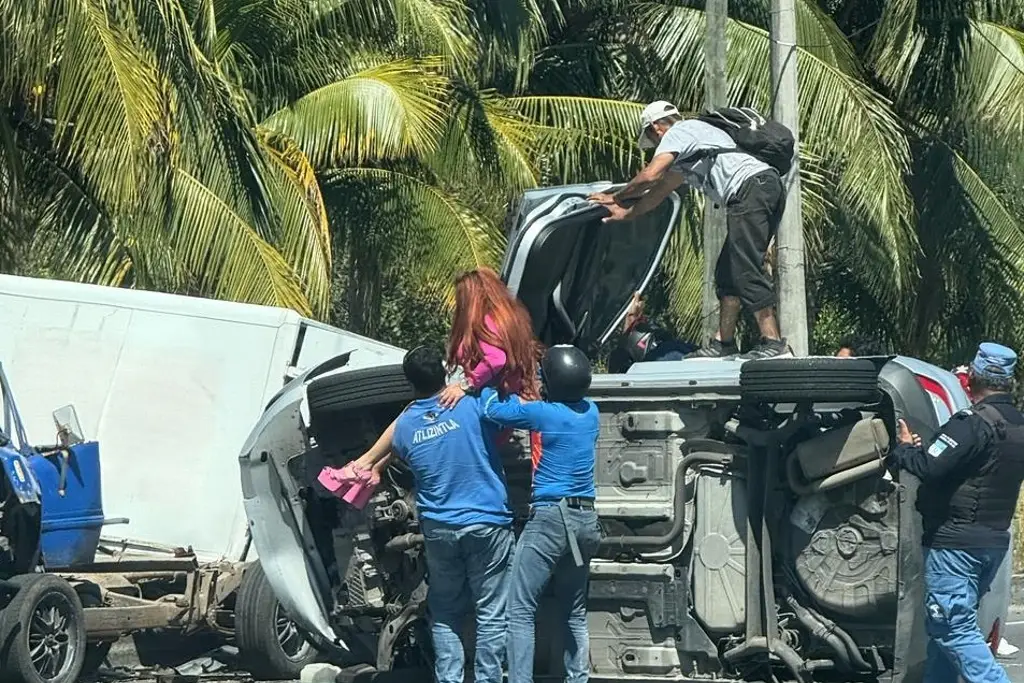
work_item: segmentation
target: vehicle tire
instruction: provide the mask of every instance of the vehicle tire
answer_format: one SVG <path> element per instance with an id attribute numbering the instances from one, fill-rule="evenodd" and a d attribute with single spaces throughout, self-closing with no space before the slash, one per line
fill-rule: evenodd
<path id="1" fill-rule="evenodd" d="M 414 396 L 413 389 L 405 377 L 400 365 L 375 368 L 367 368 L 328 376 L 312 381 L 307 389 L 308 404 L 311 415 L 337 412 L 374 405 L 412 400 Z"/>
<path id="2" fill-rule="evenodd" d="M 853 358 L 819 357 L 785 358 L 749 361 L 742 365 L 740 375 L 740 388 L 742 400 L 749 403 L 787 403 L 810 402 L 845 403 L 875 403 L 881 398 L 878 383 L 879 369 L 872 360 Z"/>
<path id="3" fill-rule="evenodd" d="M 86 636 L 83 608 L 78 595 L 67 581 L 53 574 L 34 573 L 16 576 L 9 580 L 19 588 L 0 616 L 0 681 L 7 683 L 75 683 L 81 673 L 86 653 Z M 33 659 L 32 650 L 41 646 L 41 652 Z"/>
<path id="4" fill-rule="evenodd" d="M 291 680 L 299 678 L 302 668 L 316 661 L 320 653 L 287 617 L 280 605 L 260 565 L 255 563 L 245 569 L 238 591 L 235 606 L 235 637 L 242 666 L 258 679 L 267 680 Z"/>

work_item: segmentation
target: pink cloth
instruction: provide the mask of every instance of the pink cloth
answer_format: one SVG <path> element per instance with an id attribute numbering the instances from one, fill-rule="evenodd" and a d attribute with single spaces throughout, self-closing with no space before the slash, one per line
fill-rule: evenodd
<path id="1" fill-rule="evenodd" d="M 324 467 L 318 476 L 318 481 L 332 494 L 348 503 L 357 509 L 363 509 L 373 495 L 379 482 L 375 481 L 372 470 L 366 470 L 355 467 L 352 462 L 341 468 Z"/>
<path id="2" fill-rule="evenodd" d="M 484 358 L 472 368 L 464 368 L 467 380 L 473 388 L 478 389 L 485 386 L 501 374 L 507 364 L 507 354 L 503 349 L 481 340 L 480 347 Z M 497 327 L 492 317 L 488 315 L 485 319 L 485 325 L 493 333 L 497 333 Z"/>

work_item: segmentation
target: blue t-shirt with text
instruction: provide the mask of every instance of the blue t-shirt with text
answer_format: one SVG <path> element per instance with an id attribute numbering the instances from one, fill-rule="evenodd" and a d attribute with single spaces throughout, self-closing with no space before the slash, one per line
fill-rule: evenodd
<path id="1" fill-rule="evenodd" d="M 416 484 L 416 501 L 419 514 L 425 519 L 455 526 L 466 526 L 476 524 L 511 525 L 512 517 L 502 463 L 495 447 L 497 426 L 484 418 L 481 399 L 466 395 L 451 409 L 442 408 L 435 397 L 413 401 L 397 419 L 393 441 L 393 450 L 412 470 Z"/>

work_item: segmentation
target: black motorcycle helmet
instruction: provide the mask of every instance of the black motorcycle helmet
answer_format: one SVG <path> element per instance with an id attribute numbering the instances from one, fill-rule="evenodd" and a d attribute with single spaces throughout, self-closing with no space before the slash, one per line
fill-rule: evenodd
<path id="1" fill-rule="evenodd" d="M 646 322 L 640 322 L 632 327 L 622 338 L 622 343 L 629 354 L 630 358 L 633 362 L 643 362 L 649 357 L 653 357 L 654 352 L 667 336 L 664 330 Z"/>
<path id="2" fill-rule="evenodd" d="M 573 403 L 582 400 L 590 388 L 592 375 L 589 359 L 579 348 L 569 345 L 557 345 L 548 349 L 542 358 L 540 366 L 545 399 L 552 402 Z"/>

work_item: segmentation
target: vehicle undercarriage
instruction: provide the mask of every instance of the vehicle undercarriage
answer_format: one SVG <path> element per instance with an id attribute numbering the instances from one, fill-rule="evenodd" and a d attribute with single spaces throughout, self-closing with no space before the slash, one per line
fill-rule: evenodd
<path id="1" fill-rule="evenodd" d="M 879 391 L 878 368 L 863 360 L 837 369 L 832 359 L 805 359 L 799 387 L 765 372 L 730 392 L 640 389 L 618 376 L 597 376 L 593 392 L 603 420 L 597 450 L 597 505 L 605 540 L 591 567 L 588 611 L 593 681 L 770 680 L 900 680 L 919 678 L 923 633 L 918 617 L 920 573 L 919 520 L 913 508 L 917 481 L 901 481 L 883 466 L 896 416 L 907 412 L 897 391 Z M 351 374 L 333 384 L 309 387 L 308 450 L 289 459 L 286 466 L 302 497 L 306 520 L 331 589 L 323 598 L 334 630 L 350 649 L 340 659 L 382 670 L 427 665 L 431 657 L 425 619 L 426 570 L 409 472 L 396 464 L 366 510 L 355 511 L 317 487 L 315 477 L 324 464 L 339 466 L 365 451 L 408 400 L 398 389 L 369 400 L 356 387 L 372 381 Z M 539 679 L 561 675 L 561 630 L 552 603 L 543 603 L 538 614 L 536 673 Z M 531 467 L 518 434 L 502 453 L 518 527 L 526 521 Z M 371 383 L 399 387 L 400 368 L 379 369 Z"/>

